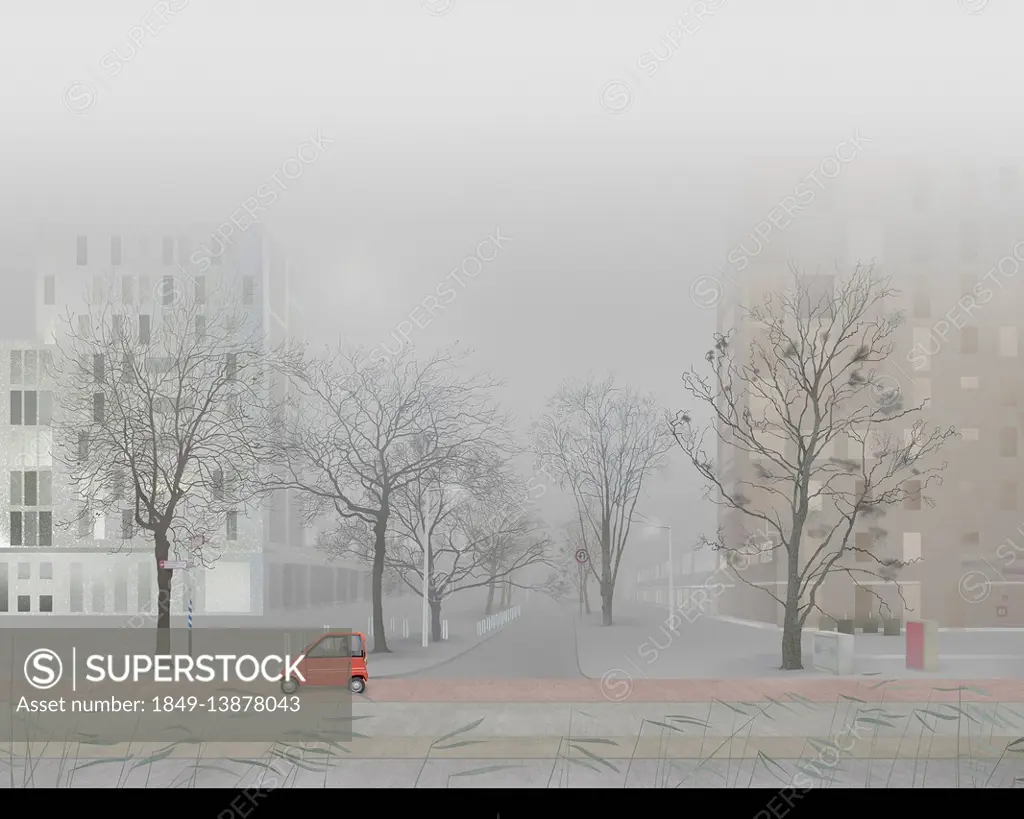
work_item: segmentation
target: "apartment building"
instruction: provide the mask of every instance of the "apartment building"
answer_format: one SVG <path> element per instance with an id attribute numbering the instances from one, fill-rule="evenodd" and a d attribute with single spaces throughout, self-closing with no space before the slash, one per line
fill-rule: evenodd
<path id="1" fill-rule="evenodd" d="M 53 458 L 50 422 L 56 386 L 51 380 L 45 363 L 53 354 L 63 316 L 80 323 L 89 321 L 88 303 L 106 290 L 137 311 L 140 335 L 145 335 L 163 310 L 173 309 L 176 294 L 187 288 L 205 291 L 209 277 L 238 290 L 252 327 L 261 329 L 272 346 L 289 339 L 301 340 L 304 317 L 292 292 L 293 262 L 257 225 L 232 243 L 195 226 L 175 231 L 119 230 L 104 226 L 46 235 L 35 242 L 31 275 L 35 282 L 36 339 L 7 340 L 0 344 L 0 384 L 10 399 L 9 415 L 0 426 L 0 445 L 11 490 L 0 496 L 0 613 L 150 614 L 155 611 L 156 576 L 151 544 L 140 538 L 123 541 L 125 523 L 113 509 L 71 527 L 56 525 L 73 517 L 73 502 Z M 296 497 L 284 490 L 275 493 L 257 514 L 227 514 L 214 568 L 193 571 L 190 590 L 196 614 L 265 614 L 279 607 L 300 608 L 312 601 L 348 599 L 354 586 L 365 587 L 364 569 L 343 567 L 344 575 L 332 576 L 329 595 L 317 570 L 325 562 L 304 545 L 305 532 Z M 182 614 L 186 607 L 185 584 L 176 580 L 171 610 Z M 283 398 L 288 387 L 282 379 L 268 385 L 274 397 Z"/>
<path id="2" fill-rule="evenodd" d="M 1024 264 L 1024 193 L 1016 167 L 994 163 L 985 167 L 953 162 L 926 164 L 910 159 L 861 159 L 782 231 L 758 245 L 738 230 L 743 269 L 727 268 L 722 277 L 723 298 L 718 305 L 718 330 L 734 332 L 734 349 L 744 348 L 754 329 L 740 319 L 739 304 L 755 303 L 787 285 L 786 263 L 795 261 L 827 293 L 837 265 L 848 272 L 857 263 L 872 263 L 900 292 L 883 309 L 902 311 L 907 320 L 894 335 L 894 352 L 882 368 L 888 386 L 898 391 L 906 407 L 927 403 L 918 417 L 935 426 L 953 426 L 962 434 L 944 447 L 943 485 L 927 488 L 935 506 L 922 502 L 920 481 L 907 480 L 909 499 L 878 522 L 863 521 L 855 534 L 858 547 L 872 548 L 879 557 L 912 562 L 889 580 L 858 574 L 859 587 L 844 574 L 832 574 L 818 593 L 817 603 L 831 616 L 863 619 L 878 610 L 878 596 L 905 620 L 927 618 L 952 627 L 1024 626 L 1024 528 L 1018 440 L 1021 422 L 1018 340 L 1021 318 L 1019 265 Z M 722 598 L 723 614 L 781 623 L 781 608 L 761 591 L 741 584 Z M 780 551 L 744 572 L 746 580 L 784 593 L 786 582 Z M 756 463 L 719 441 L 719 462 L 730 481 L 756 480 Z M 722 509 L 719 522 L 733 543 L 749 537 L 751 528 L 738 512 Z M 878 567 L 868 557 L 848 562 L 850 570 Z M 831 455 L 842 457 L 847 442 L 838 440 Z M 777 199 L 789 192 L 782 182 Z M 813 536 L 801 548 L 814 548 Z"/>

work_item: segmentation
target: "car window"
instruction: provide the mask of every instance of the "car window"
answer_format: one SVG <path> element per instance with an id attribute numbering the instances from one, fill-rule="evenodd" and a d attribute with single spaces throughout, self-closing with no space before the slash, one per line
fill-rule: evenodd
<path id="1" fill-rule="evenodd" d="M 351 639 L 352 657 L 361 657 L 363 652 L 363 647 L 362 638 L 358 635 L 351 635 Z"/>
<path id="2" fill-rule="evenodd" d="M 348 639 L 345 637 L 335 637 L 333 636 L 324 638 L 311 649 L 307 656 L 314 658 L 349 658 L 349 653 Z"/>

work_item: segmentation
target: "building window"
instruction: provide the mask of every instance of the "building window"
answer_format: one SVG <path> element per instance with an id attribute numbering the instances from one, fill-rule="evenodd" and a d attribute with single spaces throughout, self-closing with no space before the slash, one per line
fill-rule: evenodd
<path id="1" fill-rule="evenodd" d="M 921 495 L 922 485 L 920 480 L 905 481 L 904 488 L 905 494 L 903 504 L 903 508 L 907 510 L 920 510 L 922 507 L 922 499 Z"/>
<path id="2" fill-rule="evenodd" d="M 102 579 L 96 578 L 92 584 L 92 614 L 98 614 L 105 613 L 105 585 Z"/>
<path id="3" fill-rule="evenodd" d="M 979 345 L 979 332 L 977 327 L 964 327 L 961 331 L 961 354 L 977 354 Z"/>
<path id="4" fill-rule="evenodd" d="M 42 580 L 53 580 L 53 564 L 50 562 L 40 562 L 39 579 Z"/>
<path id="5" fill-rule="evenodd" d="M 907 563 L 921 559 L 921 533 L 915 532 L 903 532 L 903 554 L 902 561 Z"/>
<path id="6" fill-rule="evenodd" d="M 196 334 L 200 337 L 204 336 L 206 329 L 206 317 L 203 315 L 196 315 L 194 321 Z"/>
<path id="7" fill-rule="evenodd" d="M 7 562 L 0 562 L 0 613 L 8 613 L 9 609 L 9 589 L 8 566 Z"/>
<path id="8" fill-rule="evenodd" d="M 255 301 L 255 278 L 252 276 L 243 276 L 243 305 L 248 306 L 254 305 Z"/>
<path id="9" fill-rule="evenodd" d="M 855 562 L 872 562 L 873 558 L 870 553 L 872 544 L 872 537 L 869 533 L 863 532 L 855 533 L 855 539 L 854 543 L 856 551 Z"/>
<path id="10" fill-rule="evenodd" d="M 226 379 L 230 381 L 235 379 L 237 372 L 237 354 L 233 353 L 228 353 L 226 356 Z"/>
<path id="11" fill-rule="evenodd" d="M 52 392 L 48 391 L 39 392 L 34 391 L 10 391 L 10 425 L 18 425 L 35 426 L 39 425 L 48 426 L 52 421 Z"/>
<path id="12" fill-rule="evenodd" d="M 979 389 L 979 378 L 976 376 L 961 376 L 960 383 L 961 389 L 968 390 L 975 390 Z"/>
<path id="13" fill-rule="evenodd" d="M 88 261 L 88 246 L 87 237 L 83 235 L 79 235 L 77 238 L 76 259 L 77 265 L 82 266 L 87 265 Z"/>
<path id="14" fill-rule="evenodd" d="M 70 567 L 69 608 L 71 613 L 80 613 L 84 610 L 83 599 L 83 563 L 72 562 Z"/>
<path id="15" fill-rule="evenodd" d="M 1017 326 L 1003 326 L 999 328 L 999 355 L 1002 357 L 1016 357 L 1018 353 L 1017 330 Z"/>
<path id="16" fill-rule="evenodd" d="M 112 266 L 120 266 L 122 263 L 122 244 L 121 237 L 117 235 L 112 235 L 110 241 L 110 262 Z"/>
<path id="17" fill-rule="evenodd" d="M 151 317 L 146 314 L 141 314 L 139 317 L 139 342 L 142 344 L 149 344 L 151 340 Z"/>
<path id="18" fill-rule="evenodd" d="M 226 516 L 226 537 L 228 541 L 237 541 L 238 537 L 238 517 L 237 512 L 228 512 Z"/>
<path id="19" fill-rule="evenodd" d="M 140 275 L 138 279 L 138 301 L 139 305 L 148 303 L 151 295 L 149 277 Z"/>
<path id="20" fill-rule="evenodd" d="M 10 350 L 10 384 L 18 384 L 22 383 L 23 376 L 22 363 L 22 351 L 18 350 Z"/>
<path id="21" fill-rule="evenodd" d="M 999 447 L 1001 457 L 1017 457 L 1018 447 L 1018 431 L 1016 427 L 1005 427 L 1000 430 Z"/>
<path id="22" fill-rule="evenodd" d="M 143 561 L 138 566 L 137 599 L 137 610 L 141 613 L 146 612 L 150 609 L 152 600 L 152 585 L 151 564 L 147 561 Z"/>
<path id="23" fill-rule="evenodd" d="M 913 345 L 914 349 L 917 354 L 914 358 L 915 371 L 924 372 L 930 370 L 930 361 L 931 357 L 937 350 L 938 345 L 933 341 L 930 328 L 924 327 L 913 327 Z"/>
<path id="24" fill-rule="evenodd" d="M 20 562 L 18 565 L 18 580 L 31 580 L 31 564 L 26 562 Z"/>
<path id="25" fill-rule="evenodd" d="M 105 379 L 105 360 L 103 354 L 93 354 L 93 379 L 95 383 L 102 383 Z"/>
<path id="26" fill-rule="evenodd" d="M 93 393 L 93 419 L 94 423 L 103 424 L 105 419 L 105 398 L 103 393 Z"/>
<path id="27" fill-rule="evenodd" d="M 40 613 L 53 613 L 53 600 L 52 595 L 40 595 L 38 603 Z"/>
<path id="28" fill-rule="evenodd" d="M 10 517 L 10 546 L 21 546 L 26 545 L 23 543 L 22 514 L 20 511 L 12 511 L 9 513 Z"/>
<path id="29" fill-rule="evenodd" d="M 123 565 L 118 566 L 115 574 L 114 589 L 114 613 L 126 613 L 128 609 L 128 595 L 127 568 Z"/>
<path id="30" fill-rule="evenodd" d="M 131 275 L 122 276 L 121 285 L 121 289 L 122 303 L 129 306 L 134 304 L 134 279 Z"/>
<path id="31" fill-rule="evenodd" d="M 174 238 L 164 236 L 162 242 L 162 262 L 164 266 L 174 265 Z"/>
<path id="32" fill-rule="evenodd" d="M 17 611 L 20 613 L 28 613 L 31 611 L 30 600 L 31 599 L 29 595 L 18 595 L 17 600 Z"/>
<path id="33" fill-rule="evenodd" d="M 134 537 L 135 516 L 133 510 L 128 509 L 122 510 L 121 531 L 121 538 L 124 540 L 130 540 Z"/>
<path id="34" fill-rule="evenodd" d="M 206 276 L 197 276 L 194 280 L 194 296 L 196 304 L 201 305 L 206 303 Z"/>
<path id="35" fill-rule="evenodd" d="M 999 508 L 1003 511 L 1012 511 L 1017 509 L 1017 480 L 1005 480 L 1000 482 L 999 491 Z"/>
<path id="36" fill-rule="evenodd" d="M 165 307 L 173 306 L 175 298 L 175 281 L 173 276 L 165 276 L 161 278 L 160 291 L 160 297 L 161 305 Z"/>
<path id="37" fill-rule="evenodd" d="M 55 277 L 51 275 L 44 277 L 43 284 L 44 293 L 43 296 L 44 305 L 51 306 L 55 304 Z"/>

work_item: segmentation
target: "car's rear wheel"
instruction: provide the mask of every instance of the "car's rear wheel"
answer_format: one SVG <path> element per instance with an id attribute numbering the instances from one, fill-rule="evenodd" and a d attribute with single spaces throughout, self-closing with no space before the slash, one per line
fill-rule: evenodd
<path id="1" fill-rule="evenodd" d="M 357 677 L 350 678 L 349 688 L 352 693 L 359 694 L 364 693 L 366 685 L 364 679 Z"/>
<path id="2" fill-rule="evenodd" d="M 299 686 L 298 682 L 293 679 L 286 679 L 281 681 L 281 688 L 284 693 L 289 695 L 294 693 L 298 690 Z"/>

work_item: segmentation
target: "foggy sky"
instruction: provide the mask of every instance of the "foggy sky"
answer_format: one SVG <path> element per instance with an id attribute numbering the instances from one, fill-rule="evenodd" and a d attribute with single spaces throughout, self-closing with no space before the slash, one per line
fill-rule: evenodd
<path id="1" fill-rule="evenodd" d="M 3 287 L 12 302 L 23 239 L 40 225 L 75 227 L 98 218 L 127 226 L 222 222 L 317 131 L 335 143 L 284 190 L 261 220 L 276 238 L 304 254 L 303 299 L 313 339 L 378 344 L 497 227 L 511 241 L 413 341 L 427 349 L 455 340 L 478 351 L 478 363 L 509 382 L 502 396 L 522 420 L 535 414 L 563 376 L 613 370 L 623 382 L 658 393 L 670 409 L 687 406 L 678 375 L 708 349 L 715 314 L 690 302 L 690 284 L 726 254 L 729 238 L 749 232 L 739 186 L 749 167 L 778 156 L 824 156 L 858 127 L 873 138 L 876 154 L 1013 155 L 1021 141 L 1018 35 L 1024 9 L 1010 0 L 994 0 L 977 15 L 985 0 L 785 0 L 705 0 L 714 13 L 697 20 L 694 3 L 530 0 L 456 0 L 447 14 L 431 15 L 418 0 L 384 3 L 241 0 L 169 0 L 176 13 L 133 48 L 128 34 L 155 8 L 150 0 L 85 2 L 5 2 L 0 33 L 0 96 L 5 195 L 0 199 Z M 680 547 L 713 526 L 714 510 L 699 499 L 692 476 L 679 457 L 643 510 L 677 527 Z M 633 93 L 629 110 L 612 114 L 601 105 L 602 88 L 625 81 Z M 78 81 L 95 87 L 95 105 L 83 114 L 68 111 L 65 90 Z M 649 75 L 652 51 L 667 58 Z M 111 53 L 120 55 L 118 73 L 110 77 Z"/>

